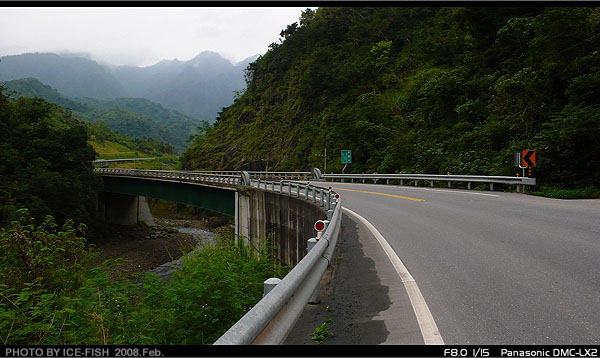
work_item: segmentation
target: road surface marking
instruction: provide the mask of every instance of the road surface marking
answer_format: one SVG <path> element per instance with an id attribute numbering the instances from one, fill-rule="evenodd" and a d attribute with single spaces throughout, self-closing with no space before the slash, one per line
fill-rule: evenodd
<path id="1" fill-rule="evenodd" d="M 444 342 L 428 307 L 420 291 L 416 282 L 400 259 L 386 240 L 376 228 L 368 221 L 360 215 L 343 206 L 343 210 L 359 219 L 370 231 L 375 237 L 389 258 L 402 281 L 406 290 L 417 319 L 424 341 L 426 345 L 442 345 Z"/>
<path id="2" fill-rule="evenodd" d="M 351 189 L 337 188 L 332 188 L 336 190 L 341 190 L 357 192 L 372 194 L 386 196 L 394 197 L 409 200 L 417 201 L 421 202 L 425 202 L 427 200 L 416 198 L 408 197 L 391 194 L 384 193 L 378 192 L 367 191 Z"/>
<path id="3" fill-rule="evenodd" d="M 431 188 L 414 187 L 406 186 L 399 186 L 398 189 L 417 189 L 435 191 L 447 192 L 459 194 L 463 194 L 480 195 L 486 196 L 499 197 L 499 195 L 483 193 L 471 192 L 469 192 L 454 190 L 439 189 Z"/>

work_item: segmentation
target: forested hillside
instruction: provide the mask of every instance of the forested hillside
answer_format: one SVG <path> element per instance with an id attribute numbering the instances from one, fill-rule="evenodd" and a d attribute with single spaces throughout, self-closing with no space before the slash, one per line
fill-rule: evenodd
<path id="1" fill-rule="evenodd" d="M 23 98 L 13 101 L 6 95 L 0 85 L 0 227 L 4 227 L 19 217 L 19 209 L 26 208 L 32 216 L 40 222 L 44 221 L 45 215 L 52 215 L 61 226 L 68 218 L 89 225 L 94 222 L 96 193 L 101 184 L 100 178 L 93 173 L 94 149 L 87 142 L 89 136 L 85 125 L 58 106 L 49 103 L 39 98 Z"/>
<path id="2" fill-rule="evenodd" d="M 328 171 L 341 171 L 340 149 L 353 149 L 353 162 L 345 172 L 393 172 L 514 175 L 513 151 L 532 149 L 537 150 L 538 162 L 534 174 L 540 183 L 564 187 L 600 186 L 600 8 L 370 8 L 320 8 L 316 11 L 305 10 L 299 21 L 282 30 L 280 42 L 271 44 L 268 52 L 250 65 L 247 71 L 248 89 L 233 104 L 223 110 L 214 126 L 205 126 L 181 161 L 185 169 L 263 169 L 294 170 L 323 167 L 323 149 L 329 149 Z"/>
<path id="3" fill-rule="evenodd" d="M 159 142 L 164 142 L 180 151 L 187 147 L 187 139 L 195 133 L 200 121 L 177 112 L 163 107 L 159 104 L 143 98 L 125 98 L 107 99 L 85 98 L 71 98 L 61 95 L 58 91 L 34 78 L 26 78 L 21 80 L 8 81 L 3 84 L 12 97 L 39 97 L 65 108 L 72 110 L 74 115 L 89 122 L 96 123 L 96 127 L 105 125 L 111 129 L 125 135 L 137 138 L 139 143 L 146 142 L 154 142 L 157 146 Z M 174 150 L 166 150 L 171 153 Z M 168 146 L 163 145 L 164 149 Z"/>

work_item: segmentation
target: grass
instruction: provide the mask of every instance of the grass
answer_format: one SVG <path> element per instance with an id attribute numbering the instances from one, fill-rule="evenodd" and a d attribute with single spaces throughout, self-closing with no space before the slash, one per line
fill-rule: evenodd
<path id="1" fill-rule="evenodd" d="M 118 143 L 113 142 L 109 141 L 102 141 L 90 140 L 89 142 L 93 147 L 94 149 L 99 155 L 98 159 L 117 159 L 143 157 L 152 157 L 152 155 L 136 151 Z"/>
<path id="2" fill-rule="evenodd" d="M 592 186 L 582 189 L 564 189 L 556 188 L 540 187 L 539 190 L 530 193 L 533 195 L 551 198 L 562 199 L 600 199 L 600 190 Z"/>
<path id="3" fill-rule="evenodd" d="M 330 337 L 334 335 L 333 332 L 329 331 L 328 326 L 328 324 L 332 322 L 332 320 L 331 319 L 327 319 L 318 327 L 317 327 L 311 337 L 311 338 L 317 345 L 321 344 Z"/>
<path id="4" fill-rule="evenodd" d="M 178 166 L 179 162 L 179 157 L 175 155 L 165 156 L 157 157 L 151 160 L 136 161 L 117 163 L 110 163 L 107 167 L 114 168 L 137 169 L 156 170 L 176 170 Z"/>

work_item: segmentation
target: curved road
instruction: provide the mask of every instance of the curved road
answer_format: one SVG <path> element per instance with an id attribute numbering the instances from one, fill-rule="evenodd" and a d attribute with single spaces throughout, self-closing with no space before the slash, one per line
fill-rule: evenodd
<path id="1" fill-rule="evenodd" d="M 401 186 L 337 183 L 322 183 L 322 187 L 330 185 L 343 196 L 343 205 L 366 219 L 381 233 L 415 279 L 446 344 L 600 344 L 600 200 L 559 200 L 512 193 L 474 191 Z M 403 287 L 399 277 L 396 285 Z"/>

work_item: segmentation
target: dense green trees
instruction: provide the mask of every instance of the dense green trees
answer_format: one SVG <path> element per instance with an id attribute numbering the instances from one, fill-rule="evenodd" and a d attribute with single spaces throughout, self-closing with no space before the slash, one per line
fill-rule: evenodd
<path id="1" fill-rule="evenodd" d="M 352 172 L 401 172 L 514 175 L 516 171 L 512 164 L 512 151 L 535 148 L 538 152 L 538 166 L 535 173 L 539 183 L 565 187 L 600 186 L 600 92 L 600 11 L 596 8 L 564 8 L 322 8 L 303 12 L 299 23 L 282 30 L 280 42 L 271 45 L 270 50 L 247 68 L 248 89 L 229 107 L 224 109 L 214 127 L 205 130 L 182 158 L 184 168 L 241 168 L 264 169 L 267 162 L 272 169 L 306 169 L 323 164 L 321 154 L 325 146 L 336 158 L 328 161 L 328 170 L 339 171 L 342 165 L 337 158 L 340 149 L 352 149 L 354 163 L 346 170 Z"/>
<path id="2" fill-rule="evenodd" d="M 71 117 L 69 112 L 38 98 L 34 99 L 24 98 L 12 101 L 4 93 L 0 86 L 0 226 L 7 224 L 13 217 L 17 208 L 28 208 L 33 217 L 42 220 L 46 214 L 54 215 L 59 223 L 64 223 L 67 218 L 88 223 L 94 218 L 96 194 L 100 179 L 93 172 L 92 162 L 96 155 L 92 147 L 87 143 L 88 137 L 86 127 L 77 120 Z"/>
<path id="3" fill-rule="evenodd" d="M 176 150 L 180 152 L 188 146 L 187 141 L 190 136 L 196 133 L 196 128 L 200 121 L 170 109 L 164 108 L 159 104 L 143 98 L 124 98 L 108 99 L 86 98 L 71 98 L 63 96 L 57 91 L 34 78 L 26 78 L 5 82 L 4 86 L 13 98 L 24 97 L 39 97 L 72 111 L 75 116 L 102 128 L 106 126 L 112 130 L 122 134 L 121 139 L 125 136 L 135 137 L 137 141 L 128 140 L 127 144 L 122 141 L 116 141 L 129 147 L 140 151 L 160 153 L 164 149 L 166 153 L 172 153 Z M 98 135 L 106 134 L 106 130 L 94 131 L 98 140 Z M 169 144 L 161 147 L 160 142 Z M 168 145 L 173 147 L 168 150 Z"/>

